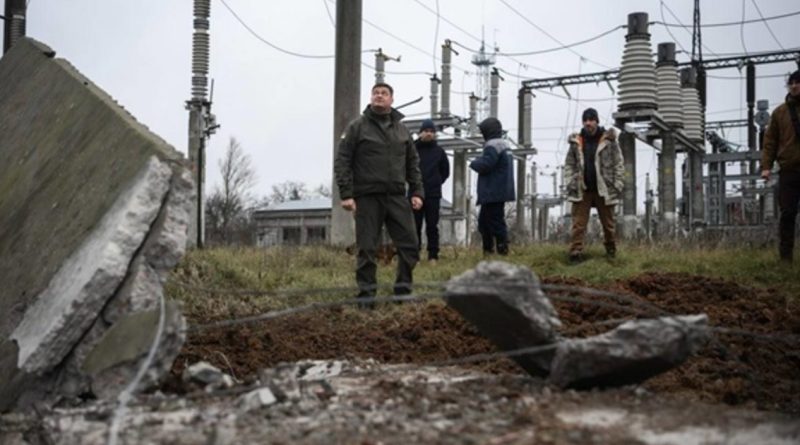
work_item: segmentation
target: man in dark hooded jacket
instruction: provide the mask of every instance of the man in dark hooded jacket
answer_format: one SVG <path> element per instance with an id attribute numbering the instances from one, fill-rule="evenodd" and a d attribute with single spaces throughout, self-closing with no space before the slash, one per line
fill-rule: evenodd
<path id="1" fill-rule="evenodd" d="M 509 144 L 503 138 L 503 132 L 501 123 L 498 119 L 490 117 L 480 123 L 479 128 L 485 141 L 482 155 L 470 162 L 470 168 L 478 173 L 478 196 L 477 203 L 480 207 L 478 222 L 478 228 L 482 238 L 482 245 L 484 254 L 494 254 L 496 242 L 497 253 L 501 255 L 507 255 L 509 250 L 508 230 L 505 219 L 505 202 L 515 201 L 513 169 L 513 158 Z"/>
<path id="2" fill-rule="evenodd" d="M 439 248 L 439 231 L 438 226 L 440 215 L 440 203 L 442 195 L 442 185 L 449 176 L 450 172 L 449 164 L 446 153 L 436 142 L 436 129 L 434 123 L 431 119 L 424 119 L 421 125 L 419 137 L 415 143 L 419 159 L 419 164 L 423 182 L 425 198 L 422 208 L 414 212 L 417 234 L 421 244 L 421 231 L 424 219 L 426 231 L 428 259 L 431 264 L 438 260 Z"/>
<path id="3" fill-rule="evenodd" d="M 409 131 L 401 121 L 403 114 L 391 107 L 393 100 L 393 88 L 387 84 L 379 83 L 372 87 L 370 104 L 361 115 L 350 123 L 342 135 L 334 163 L 334 173 L 340 193 L 342 209 L 355 212 L 357 255 L 356 279 L 359 289 L 358 297 L 365 299 L 362 307 L 371 307 L 377 288 L 377 270 L 376 255 L 384 223 L 398 251 L 398 263 L 394 291 L 395 295 L 411 293 L 412 271 L 419 259 L 419 248 L 412 211 L 421 208 L 424 195 L 418 157 Z M 410 201 L 406 196 L 407 186 L 411 197 Z"/>

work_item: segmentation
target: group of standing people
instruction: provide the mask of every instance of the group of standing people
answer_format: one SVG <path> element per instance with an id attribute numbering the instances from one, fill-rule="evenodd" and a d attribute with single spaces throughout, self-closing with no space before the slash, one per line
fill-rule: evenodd
<path id="1" fill-rule="evenodd" d="M 385 82 L 372 86 L 370 102 L 360 117 L 351 122 L 342 134 L 335 162 L 335 175 L 343 209 L 355 212 L 357 256 L 356 280 L 359 288 L 359 298 L 370 299 L 376 296 L 376 254 L 385 225 L 399 256 L 394 289 L 395 295 L 410 294 L 414 268 L 420 258 L 422 226 L 426 228 L 428 261 L 435 262 L 439 259 L 439 218 L 443 184 L 451 174 L 446 153 L 437 143 L 435 123 L 429 119 L 423 121 L 416 142 L 402 122 L 403 115 L 393 107 L 393 88 Z M 582 113 L 582 130 L 569 137 L 569 146 L 564 165 L 567 200 L 572 203 L 572 226 L 568 260 L 574 263 L 584 260 L 584 241 L 591 209 L 596 208 L 603 231 L 605 252 L 609 258 L 616 255 L 615 207 L 622 197 L 624 169 L 623 157 L 613 128 L 608 130 L 600 126 L 598 112 L 590 107 Z M 800 69 L 789 77 L 787 99 L 774 111 L 765 136 L 762 164 L 762 178 L 769 179 L 773 163 L 780 164 L 779 195 L 779 253 L 783 261 L 791 262 L 800 192 Z M 509 255 L 509 239 L 505 216 L 505 203 L 515 200 L 512 152 L 499 120 L 489 117 L 478 125 L 484 141 L 482 154 L 469 164 L 478 175 L 478 226 L 484 254 Z"/>

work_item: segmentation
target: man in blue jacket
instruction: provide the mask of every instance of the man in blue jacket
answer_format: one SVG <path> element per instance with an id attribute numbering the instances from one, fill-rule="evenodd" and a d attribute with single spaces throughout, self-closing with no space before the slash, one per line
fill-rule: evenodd
<path id="1" fill-rule="evenodd" d="M 414 211 L 417 235 L 421 245 L 421 231 L 424 219 L 426 230 L 428 261 L 433 264 L 438 260 L 439 248 L 439 231 L 438 226 L 440 215 L 440 203 L 442 195 L 442 185 L 450 175 L 449 163 L 446 154 L 436 141 L 436 129 L 434 123 L 431 119 L 426 119 L 422 122 L 418 140 L 415 144 L 419 159 L 419 165 L 423 182 L 425 199 L 422 208 Z"/>
<path id="2" fill-rule="evenodd" d="M 481 235 L 484 254 L 491 254 L 495 252 L 495 242 L 497 254 L 508 255 L 508 232 L 505 220 L 505 202 L 515 201 L 515 196 L 513 170 L 513 158 L 509 144 L 503 138 L 503 132 L 501 123 L 498 119 L 490 117 L 480 123 L 479 128 L 485 141 L 482 155 L 470 162 L 470 168 L 478 173 L 478 198 L 477 203 L 480 207 L 478 222 L 478 228 Z"/>

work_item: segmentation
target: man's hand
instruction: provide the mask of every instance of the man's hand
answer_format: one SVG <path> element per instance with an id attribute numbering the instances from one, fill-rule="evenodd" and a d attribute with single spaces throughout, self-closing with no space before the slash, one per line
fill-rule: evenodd
<path id="1" fill-rule="evenodd" d="M 419 210 L 422 208 L 423 202 L 421 198 L 417 196 L 412 196 L 411 199 L 411 205 L 413 210 Z"/>
<path id="2" fill-rule="evenodd" d="M 761 177 L 763 180 L 768 181 L 770 178 L 770 170 L 768 169 L 763 169 L 761 173 Z"/>
<path id="3" fill-rule="evenodd" d="M 351 199 L 345 199 L 341 201 L 341 207 L 346 210 L 349 211 L 355 211 L 356 209 L 356 203 L 354 199 L 350 198 Z"/>

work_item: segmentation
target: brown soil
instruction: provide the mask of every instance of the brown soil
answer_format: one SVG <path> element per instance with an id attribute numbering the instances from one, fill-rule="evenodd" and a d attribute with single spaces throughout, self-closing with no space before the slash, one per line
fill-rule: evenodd
<path id="1" fill-rule="evenodd" d="M 790 299 L 774 290 L 749 288 L 729 281 L 685 274 L 650 273 L 606 286 L 604 290 L 654 304 L 672 314 L 707 313 L 712 325 L 768 335 L 783 336 L 782 340 L 762 337 L 718 332 L 708 346 L 682 366 L 648 381 L 645 386 L 654 393 L 668 393 L 686 399 L 800 413 L 800 344 L 796 341 L 800 331 L 800 316 L 797 298 Z M 443 305 L 434 303 L 387 307 L 377 311 L 331 310 L 300 314 L 260 323 L 191 333 L 173 369 L 173 375 L 178 376 L 187 363 L 206 360 L 242 379 L 254 376 L 259 369 L 304 359 L 370 358 L 389 363 L 427 363 L 493 351 L 493 346 L 483 338 L 456 313 Z M 572 336 L 595 334 L 611 328 L 591 323 L 630 316 L 629 308 L 642 308 L 638 304 L 615 301 L 609 297 L 588 296 L 592 300 L 621 306 L 615 308 L 585 304 L 555 302 L 566 332 Z M 471 365 L 486 371 L 498 373 L 521 373 L 508 359 Z M 544 284 L 586 285 L 576 279 L 544 278 Z M 212 321 L 191 313 L 189 323 L 203 323 Z M 165 388 L 180 392 L 180 385 L 171 384 Z M 552 296 L 567 295 L 563 292 L 551 292 Z"/>

